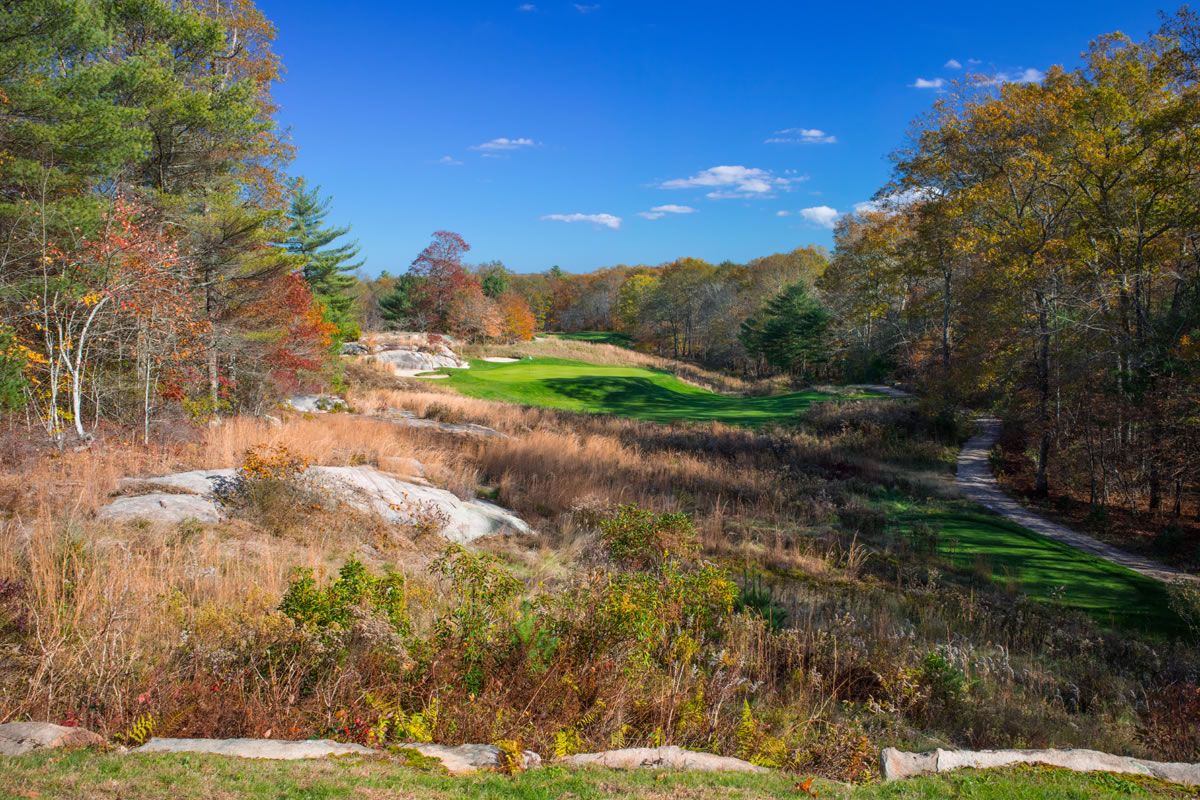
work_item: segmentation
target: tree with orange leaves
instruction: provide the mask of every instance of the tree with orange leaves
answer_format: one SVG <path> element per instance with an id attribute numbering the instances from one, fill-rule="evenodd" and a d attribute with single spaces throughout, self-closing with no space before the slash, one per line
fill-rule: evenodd
<path id="1" fill-rule="evenodd" d="M 502 321 L 502 335 L 510 341 L 528 341 L 533 338 L 536 328 L 536 321 L 527 301 L 521 295 L 510 291 L 500 296 L 498 300 L 499 310 Z"/>

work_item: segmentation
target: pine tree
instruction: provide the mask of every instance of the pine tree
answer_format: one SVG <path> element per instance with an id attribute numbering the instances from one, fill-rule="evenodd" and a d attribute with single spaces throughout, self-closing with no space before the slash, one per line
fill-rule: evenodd
<path id="1" fill-rule="evenodd" d="M 298 257 L 301 271 L 313 293 L 325 308 L 327 321 L 338 327 L 338 340 L 357 338 L 357 330 L 352 311 L 354 299 L 352 292 L 357 283 L 351 274 L 365 264 L 364 260 L 355 260 L 360 250 L 358 243 L 354 241 L 338 244 L 334 243 L 350 231 L 349 227 L 328 227 L 325 223 L 332 201 L 331 197 L 321 195 L 320 187 L 307 188 L 302 180 L 297 180 L 293 187 L 289 215 L 289 224 L 283 246 Z"/>
<path id="2" fill-rule="evenodd" d="M 797 377 L 804 377 L 828 359 L 829 347 L 828 331 L 831 316 L 810 293 L 806 284 L 802 281 L 790 285 L 769 301 L 760 312 L 742 323 L 740 338 L 748 353 L 761 358 L 769 365 Z"/>

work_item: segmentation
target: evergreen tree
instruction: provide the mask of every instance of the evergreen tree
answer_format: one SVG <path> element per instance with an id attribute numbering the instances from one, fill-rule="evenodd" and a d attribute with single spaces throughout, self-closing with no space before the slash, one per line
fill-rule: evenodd
<path id="1" fill-rule="evenodd" d="M 491 261 L 480 266 L 477 272 L 483 292 L 487 297 L 494 300 L 499 298 L 509 290 L 511 283 L 511 274 L 501 261 Z"/>
<path id="2" fill-rule="evenodd" d="M 798 377 L 805 376 L 828 359 L 830 314 L 810 292 L 805 282 L 797 282 L 787 287 L 767 303 L 759 313 L 746 320 L 741 327 L 740 339 L 747 352 L 761 359 L 771 366 Z"/>
<path id="3" fill-rule="evenodd" d="M 325 308 L 327 321 L 337 326 L 340 340 L 357 338 L 358 334 L 352 311 L 354 299 L 352 291 L 357 283 L 351 274 L 365 264 L 363 260 L 355 260 L 359 252 L 359 245 L 355 241 L 334 243 L 350 231 L 349 227 L 330 227 L 325 224 L 332 201 L 331 197 L 321 195 L 320 187 L 307 188 L 301 179 L 293 185 L 289 214 L 289 224 L 283 246 L 298 257 L 301 272 L 314 294 Z"/>
<path id="4" fill-rule="evenodd" d="M 386 320 L 399 328 L 422 328 L 421 322 L 417 320 L 422 278 L 409 274 L 402 274 L 396 278 L 394 287 L 379 299 L 380 314 Z"/>

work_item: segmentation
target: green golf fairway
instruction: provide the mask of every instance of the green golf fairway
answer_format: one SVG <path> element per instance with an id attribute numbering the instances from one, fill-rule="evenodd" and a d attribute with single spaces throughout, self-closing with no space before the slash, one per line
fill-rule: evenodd
<path id="1" fill-rule="evenodd" d="M 579 341 L 598 344 L 608 344 L 623 347 L 631 347 L 632 339 L 628 334 L 609 331 L 584 331 L 582 332 L 548 334 L 551 338 L 555 338 L 572 341 Z"/>
<path id="2" fill-rule="evenodd" d="M 999 517 L 984 513 L 958 509 L 906 513 L 900 520 L 901 527 L 909 531 L 914 522 L 923 521 L 938 529 L 937 552 L 956 566 L 967 570 L 986 565 L 994 581 L 1004 585 L 1011 580 L 1022 593 L 1036 600 L 1085 612 L 1104 624 L 1165 635 L 1183 635 L 1187 629 L 1170 607 L 1167 586 L 1121 566 L 1035 533 Z"/>
<path id="3" fill-rule="evenodd" d="M 713 421 L 752 427 L 793 420 L 813 403 L 835 399 L 834 395 L 813 391 L 807 391 L 760 397 L 734 397 L 722 395 L 683 382 L 669 372 L 637 367 L 600 365 L 554 358 L 535 358 L 504 364 L 473 360 L 468 370 L 444 369 L 451 376 L 446 382 L 462 393 L 477 398 L 582 412 L 616 415 L 658 422 L 689 421 Z M 878 395 L 865 392 L 838 398 L 870 398 Z"/>

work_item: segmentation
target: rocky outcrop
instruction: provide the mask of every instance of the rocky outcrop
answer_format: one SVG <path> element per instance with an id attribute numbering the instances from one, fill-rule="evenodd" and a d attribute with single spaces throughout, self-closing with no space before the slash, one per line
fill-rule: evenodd
<path id="1" fill-rule="evenodd" d="M 155 738 L 130 752 L 140 754 L 177 753 L 199 753 L 258 759 L 295 760 L 310 759 L 342 755 L 370 755 L 378 752 L 359 744 L 335 742 L 330 740 L 310 740 L 298 741 L 242 738 L 228 739 L 177 738 Z"/>
<path id="2" fill-rule="evenodd" d="M 370 466 L 313 466 L 304 475 L 354 508 L 377 514 L 395 524 L 431 526 L 452 542 L 466 543 L 483 536 L 509 532 L 528 533 L 532 530 L 524 520 L 500 506 L 481 500 L 462 500 L 450 492 L 433 486 L 422 478 L 423 468 L 415 459 L 405 459 L 403 464 L 406 480 Z M 217 522 L 226 514 L 216 494 L 223 483 L 231 483 L 238 477 L 234 469 L 198 470 L 154 477 L 122 479 L 118 489 L 131 495 L 119 497 L 99 511 L 99 518 L 117 521 L 140 519 L 174 524 L 190 518 L 203 522 Z"/>
<path id="3" fill-rule="evenodd" d="M 340 354 L 347 356 L 359 356 L 368 354 L 370 350 L 368 346 L 361 342 L 356 341 L 352 342 L 345 342 L 340 349 Z"/>
<path id="4" fill-rule="evenodd" d="M 596 766 L 614 769 L 660 768 L 686 771 L 763 773 L 769 770 L 740 759 L 712 754 L 685 750 L 676 746 L 665 746 L 654 748 L 630 748 L 569 756 L 558 760 L 557 764 L 572 766 Z"/>
<path id="5" fill-rule="evenodd" d="M 481 770 L 492 770 L 501 768 L 500 749 L 494 745 L 482 744 L 467 744 L 451 746 L 427 743 L 403 743 L 395 746 L 401 749 L 413 750 L 426 757 L 438 760 L 451 775 L 465 775 Z M 523 751 L 521 769 L 529 769 L 541 766 L 542 760 L 537 753 L 530 751 Z"/>
<path id="6" fill-rule="evenodd" d="M 297 411 L 305 413 L 323 413 L 348 411 L 349 407 L 345 400 L 334 395 L 322 394 L 314 395 L 298 395 L 290 397 L 285 401 L 287 405 Z"/>
<path id="7" fill-rule="evenodd" d="M 84 728 L 64 726 L 46 722 L 8 722 L 0 725 L 0 756 L 17 756 L 41 750 L 75 748 L 104 745 L 105 741 L 101 736 Z"/>
<path id="8" fill-rule="evenodd" d="M 500 506 L 481 500 L 462 500 L 448 491 L 423 483 L 404 481 L 369 466 L 350 467 L 316 467 L 309 469 L 329 488 L 340 493 L 350 504 L 376 513 L 394 523 L 405 525 L 424 524 L 437 526 L 442 536 L 451 541 L 466 543 L 484 536 L 508 532 L 527 533 L 532 531 L 524 520 Z"/>
<path id="9" fill-rule="evenodd" d="M 411 376 L 417 373 L 447 368 L 463 369 L 469 367 L 468 363 L 460 358 L 454 349 L 455 342 L 451 337 L 434 334 L 411 332 L 390 332 L 370 335 L 364 345 L 370 360 L 389 366 L 398 375 Z"/>
<path id="10" fill-rule="evenodd" d="M 425 352 L 420 350 L 398 348 L 398 349 L 381 352 L 371 356 L 375 361 L 389 366 L 397 372 L 426 371 L 432 371 L 443 368 L 467 368 L 469 365 L 456 357 Z"/>
<path id="11" fill-rule="evenodd" d="M 1200 764 L 1150 761 L 1085 749 L 1013 750 L 937 750 L 926 753 L 912 753 L 886 747 L 881 753 L 880 764 L 884 780 L 894 780 L 926 774 L 942 773 L 964 768 L 984 769 L 1017 765 L 1043 765 L 1083 772 L 1093 771 L 1141 775 L 1187 786 L 1200 786 Z"/>
<path id="12" fill-rule="evenodd" d="M 473 423 L 451 423 L 419 417 L 413 412 L 400 409 L 391 409 L 383 417 L 376 417 L 391 423 L 407 427 L 429 429 L 451 434 L 484 438 L 501 439 L 509 439 L 509 435 L 489 427 Z"/>
<path id="13" fill-rule="evenodd" d="M 221 511 L 212 499 L 188 494 L 164 493 L 152 493 L 143 495 L 119 497 L 98 512 L 97 519 L 115 522 L 124 522 L 141 519 L 174 524 L 189 520 L 205 523 L 219 522 L 222 517 Z"/>

